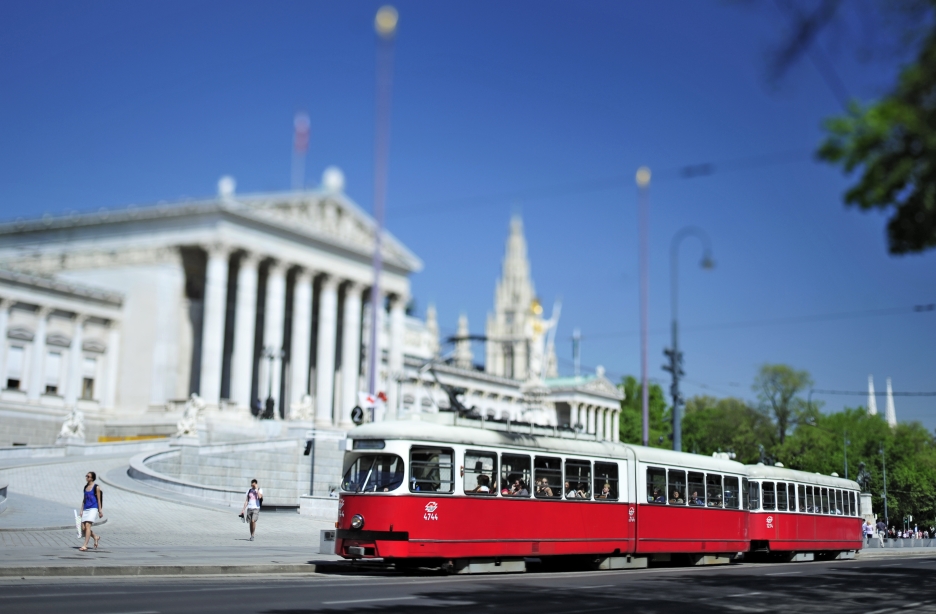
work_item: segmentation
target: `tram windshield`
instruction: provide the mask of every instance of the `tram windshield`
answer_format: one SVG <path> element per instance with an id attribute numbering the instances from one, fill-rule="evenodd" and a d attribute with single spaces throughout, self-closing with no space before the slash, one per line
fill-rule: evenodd
<path id="1" fill-rule="evenodd" d="M 403 461 L 399 456 L 390 454 L 368 454 L 357 457 L 348 468 L 341 483 L 341 489 L 346 492 L 387 492 L 395 490 L 401 486 L 404 480 Z"/>

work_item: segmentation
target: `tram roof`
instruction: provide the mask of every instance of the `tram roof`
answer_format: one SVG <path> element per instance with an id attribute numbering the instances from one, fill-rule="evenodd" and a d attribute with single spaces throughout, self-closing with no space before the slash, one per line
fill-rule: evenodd
<path id="1" fill-rule="evenodd" d="M 496 430 L 465 426 L 453 426 L 415 420 L 400 420 L 369 423 L 357 427 L 348 432 L 348 439 L 409 440 L 466 445 L 523 448 L 535 452 L 547 452 L 582 455 L 605 458 L 625 458 L 627 449 L 631 449 L 639 461 L 669 466 L 675 466 L 738 474 L 744 474 L 746 470 L 744 465 L 735 461 L 688 453 L 607 441 L 578 440 L 525 432 Z"/>
<path id="2" fill-rule="evenodd" d="M 749 478 L 760 479 L 771 479 L 785 481 L 792 481 L 844 489 L 859 490 L 859 486 L 856 482 L 839 477 L 820 474 L 780 467 L 758 464 L 746 466 Z"/>

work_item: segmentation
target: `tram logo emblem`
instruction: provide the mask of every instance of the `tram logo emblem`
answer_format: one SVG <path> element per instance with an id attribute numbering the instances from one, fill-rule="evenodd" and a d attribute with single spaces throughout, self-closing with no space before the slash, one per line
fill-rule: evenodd
<path id="1" fill-rule="evenodd" d="M 766 527 L 769 528 L 773 528 L 773 516 L 767 516 L 765 520 L 766 520 Z"/>
<path id="2" fill-rule="evenodd" d="M 425 505 L 425 513 L 423 517 L 426 520 L 438 520 L 438 514 L 435 513 L 438 508 L 438 504 L 434 501 L 431 501 Z"/>
<path id="3" fill-rule="evenodd" d="M 635 508 L 632 506 L 630 506 L 628 512 L 629 518 L 629 522 L 635 522 Z"/>

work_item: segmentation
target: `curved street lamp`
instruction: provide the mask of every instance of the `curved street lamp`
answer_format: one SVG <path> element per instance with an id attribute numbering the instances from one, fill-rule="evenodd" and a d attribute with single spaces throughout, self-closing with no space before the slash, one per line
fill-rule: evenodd
<path id="1" fill-rule="evenodd" d="M 664 354 L 669 358 L 669 363 L 663 366 L 664 370 L 669 371 L 672 375 L 671 393 L 673 405 L 672 425 L 673 429 L 673 450 L 682 451 L 681 436 L 681 424 L 683 408 L 683 400 L 679 387 L 679 380 L 684 373 L 682 369 L 682 354 L 679 350 L 678 339 L 678 251 L 683 239 L 692 236 L 697 238 L 701 241 L 703 248 L 703 255 L 700 265 L 702 269 L 709 270 L 714 268 L 715 263 L 712 257 L 711 242 L 707 234 L 699 226 L 689 226 L 681 229 L 672 237 L 670 254 L 671 274 L 671 308 L 672 320 L 671 327 L 672 343 L 671 348 L 664 350 Z"/>

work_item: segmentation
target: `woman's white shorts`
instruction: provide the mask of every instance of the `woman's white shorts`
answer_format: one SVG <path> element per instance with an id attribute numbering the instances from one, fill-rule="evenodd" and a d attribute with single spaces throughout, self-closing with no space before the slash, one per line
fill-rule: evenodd
<path id="1" fill-rule="evenodd" d="M 81 522 L 88 522 L 93 523 L 99 520 L 98 512 L 98 508 L 91 508 L 83 510 L 81 518 Z"/>

